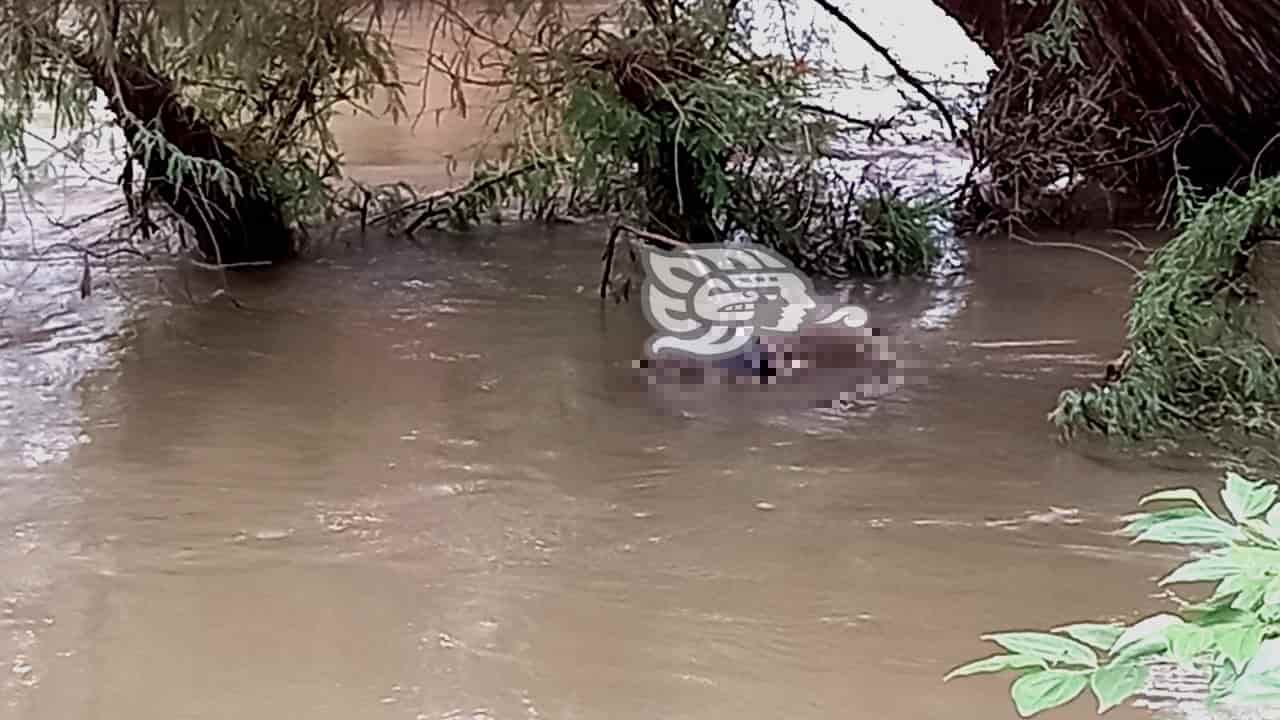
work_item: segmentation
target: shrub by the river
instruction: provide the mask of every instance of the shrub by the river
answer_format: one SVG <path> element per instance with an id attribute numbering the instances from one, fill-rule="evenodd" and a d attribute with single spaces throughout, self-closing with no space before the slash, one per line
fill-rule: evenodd
<path id="1" fill-rule="evenodd" d="M 1111 381 L 1085 390 L 1065 390 L 1051 418 L 1064 430 L 1088 429 L 1113 437 L 1135 440 L 1194 431 L 1242 430 L 1273 438 L 1280 432 L 1280 361 L 1259 335 L 1265 323 L 1256 280 L 1256 255 L 1262 245 L 1272 240 L 1280 226 L 1280 176 L 1257 180 L 1247 191 L 1223 190 L 1200 202 L 1189 198 L 1180 203 L 1179 234 L 1153 255 L 1138 284 L 1129 318 L 1126 358 Z"/>
<path id="2" fill-rule="evenodd" d="M 1208 703 L 1280 704 L 1280 508 L 1277 484 L 1250 481 L 1235 473 L 1227 473 L 1221 496 L 1227 512 L 1219 516 L 1194 489 L 1165 490 L 1148 496 L 1140 502 L 1167 504 L 1166 509 L 1140 515 L 1124 530 L 1138 542 L 1167 543 L 1205 548 L 1204 553 L 1180 566 L 1160 581 L 1161 586 L 1194 583 L 1214 583 L 1213 592 L 1203 601 L 1182 607 L 1179 612 L 1155 614 L 1131 625 L 1082 623 L 1057 628 L 1050 632 L 1006 632 L 984 637 L 1007 651 L 957 668 L 947 678 L 1013 670 L 1019 676 L 1012 684 L 1011 695 L 1019 714 L 1025 718 L 1068 703 L 1090 690 L 1101 714 L 1125 701 L 1145 688 L 1153 664 L 1173 663 L 1200 671 L 1210 677 Z"/>

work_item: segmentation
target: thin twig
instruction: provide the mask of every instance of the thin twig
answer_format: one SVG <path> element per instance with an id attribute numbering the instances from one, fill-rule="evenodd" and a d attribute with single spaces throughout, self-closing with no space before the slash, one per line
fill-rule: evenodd
<path id="1" fill-rule="evenodd" d="M 633 227 L 629 225 L 620 223 L 617 227 L 649 243 L 658 245 L 668 249 L 686 249 L 690 247 L 689 244 L 663 235 L 642 230 Z"/>
<path id="2" fill-rule="evenodd" d="M 623 229 L 620 225 L 616 225 L 610 234 L 603 259 L 604 264 L 601 281 L 599 289 L 599 295 L 601 300 L 606 299 L 615 253 L 617 239 Z"/>
<path id="3" fill-rule="evenodd" d="M 910 85 L 930 102 L 937 107 L 954 140 L 960 138 L 960 133 L 949 109 L 942 100 L 894 58 L 890 50 L 863 29 L 851 18 L 828 0 L 813 0 L 822 8 L 853 32 L 888 62 L 898 76 Z"/>
<path id="4" fill-rule="evenodd" d="M 1125 267 L 1136 275 L 1142 273 L 1137 267 L 1122 258 L 1116 256 L 1094 247 L 1082 244 L 1066 242 L 1049 242 L 1033 241 L 1011 232 L 1010 237 L 1019 242 L 1035 247 L 1072 249 L 1083 250 L 1108 259 Z"/>

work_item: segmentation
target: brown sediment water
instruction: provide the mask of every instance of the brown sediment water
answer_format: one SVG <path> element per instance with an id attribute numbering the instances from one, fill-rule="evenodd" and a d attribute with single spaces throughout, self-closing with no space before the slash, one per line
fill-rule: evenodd
<path id="1" fill-rule="evenodd" d="M 951 667 L 992 651 L 977 638 L 986 631 L 1047 627 L 1083 619 L 1126 619 L 1167 607 L 1149 581 L 1179 560 L 1177 553 L 1130 545 L 1114 533 L 1141 495 L 1158 485 L 1213 485 L 1212 474 L 1059 443 L 1044 418 L 1062 387 L 1094 380 L 1119 347 L 1131 276 L 1091 253 L 994 241 L 973 242 L 939 278 L 855 288 L 875 324 L 894 328 L 911 347 L 923 380 L 841 415 L 786 402 L 724 403 L 714 389 L 690 400 L 644 387 L 631 369 L 650 330 L 635 304 L 600 303 L 592 297 L 604 233 L 598 227 L 513 226 L 465 234 L 357 240 L 280 271 L 220 280 L 164 271 L 98 278 L 89 300 L 78 299 L 75 262 L 30 278 L 11 265 L 0 350 L 0 717 L 26 720 L 527 718 L 613 720 L 865 718 L 979 720 L 1014 717 L 1004 678 L 940 682 Z M 441 152 L 484 131 L 470 124 L 410 135 L 372 121 L 339 126 L 354 168 L 374 179 L 442 180 Z M 1171 678 L 1147 697 L 1171 714 L 1196 691 Z M 1055 717 L 1090 718 L 1095 708 L 1081 700 Z M 1148 717 L 1148 710 L 1121 708 L 1115 717 Z"/>

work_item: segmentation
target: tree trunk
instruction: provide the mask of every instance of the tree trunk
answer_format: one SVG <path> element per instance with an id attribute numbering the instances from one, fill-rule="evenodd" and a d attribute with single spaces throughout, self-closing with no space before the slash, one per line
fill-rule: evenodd
<path id="1" fill-rule="evenodd" d="M 935 0 L 935 4 L 942 9 L 961 26 L 969 37 L 998 62 L 1003 51 L 1010 46 L 1010 41 L 1014 41 L 1043 24 L 1048 19 L 1048 3 L 1020 2 L 1016 0 Z"/>
<path id="2" fill-rule="evenodd" d="M 1251 173 L 1256 159 L 1280 129 L 1280 40 L 1280 0 L 1046 0 L 1033 4 L 1018 0 L 936 0 L 1000 66 L 1008 63 L 1020 37 L 1043 26 L 1055 2 L 1074 1 L 1083 14 L 1084 27 L 1074 41 L 1088 72 L 1100 74 L 1114 68 L 1117 80 L 1105 108 L 1117 125 L 1149 137 L 1168 136 L 1184 125 L 1191 129 L 1178 146 L 1178 160 L 1198 185 L 1219 188 Z M 1259 166 L 1264 173 L 1280 171 L 1280 148 L 1271 148 Z"/>
<path id="3" fill-rule="evenodd" d="M 685 145 L 670 137 L 658 142 L 658 158 L 638 157 L 637 164 L 644 185 L 646 198 L 647 230 L 689 243 L 714 243 L 719 241 L 710 200 L 701 186 L 707 170 Z M 674 126 L 675 119 L 672 115 L 671 121 Z"/>
<path id="4" fill-rule="evenodd" d="M 208 262 L 226 265 L 273 263 L 290 258 L 294 253 L 293 237 L 276 200 L 229 145 L 173 91 L 173 85 L 140 58 L 122 57 L 110 65 L 87 53 L 79 53 L 77 60 L 104 94 L 117 117 L 136 160 L 142 165 L 147 186 L 192 228 L 200 252 Z M 159 132 L 170 143 L 191 158 L 216 161 L 240 180 L 240 194 L 229 193 L 216 182 L 206 181 L 183 172 L 178 179 L 170 171 L 168 153 L 146 152 L 139 123 Z"/>
<path id="5" fill-rule="evenodd" d="M 591 59 L 589 66 L 609 73 L 619 96 L 641 114 L 654 121 L 654 126 L 663 129 L 651 148 L 636 151 L 631 159 L 636 164 L 645 194 L 646 230 L 688 243 L 715 243 L 721 240 L 715 221 L 713 203 L 703 187 L 709 173 L 723 169 L 726 159 L 705 160 L 697 158 L 675 129 L 679 123 L 679 111 L 660 87 L 663 82 L 700 77 L 705 71 L 696 60 L 706 51 L 699 39 L 685 34 L 687 28 L 653 14 L 653 21 L 669 43 L 665 48 L 655 49 L 619 38 L 610 50 Z"/>

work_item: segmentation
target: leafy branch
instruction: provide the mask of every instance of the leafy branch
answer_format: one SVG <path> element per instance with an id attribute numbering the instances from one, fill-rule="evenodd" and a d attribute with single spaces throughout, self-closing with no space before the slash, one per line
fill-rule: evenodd
<path id="1" fill-rule="evenodd" d="M 1145 689 L 1153 663 L 1171 663 L 1209 675 L 1209 703 L 1263 704 L 1280 702 L 1280 502 L 1280 487 L 1227 472 L 1220 496 L 1227 513 L 1216 514 L 1195 489 L 1186 488 L 1159 491 L 1141 499 L 1141 505 L 1160 503 L 1167 508 L 1139 515 L 1122 531 L 1138 541 L 1210 548 L 1205 553 L 1180 565 L 1158 582 L 1162 585 L 1213 583 L 1213 593 L 1203 601 L 1186 605 L 1179 613 L 1158 613 L 1130 625 L 1080 623 L 1057 628 L 1050 632 L 1010 632 L 984 636 L 1006 652 L 969 663 L 950 672 L 946 679 L 1010 671 L 1019 674 L 1011 687 L 1011 696 L 1020 716 L 1030 717 L 1073 701 L 1088 689 L 1095 696 L 1100 714 L 1117 706 Z"/>

